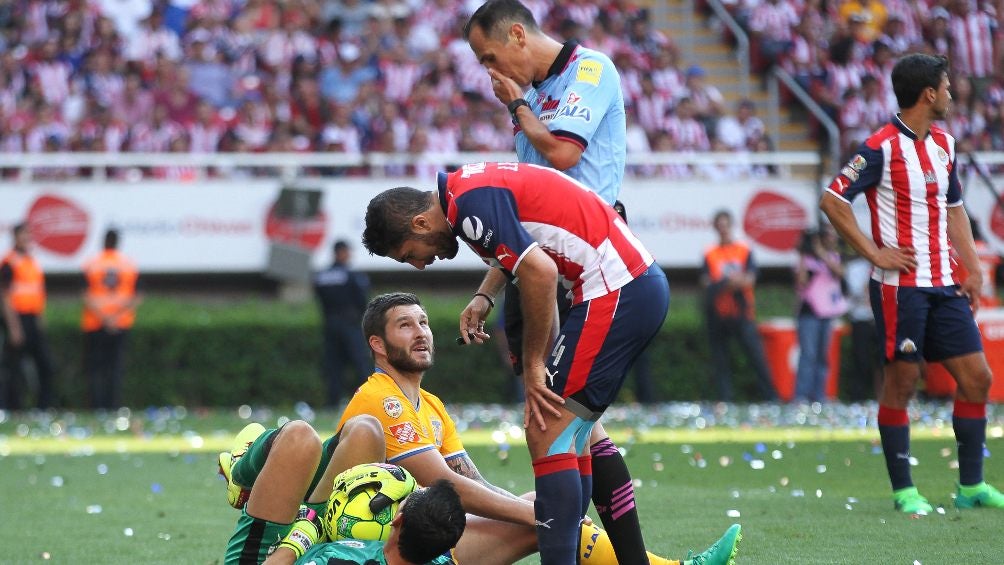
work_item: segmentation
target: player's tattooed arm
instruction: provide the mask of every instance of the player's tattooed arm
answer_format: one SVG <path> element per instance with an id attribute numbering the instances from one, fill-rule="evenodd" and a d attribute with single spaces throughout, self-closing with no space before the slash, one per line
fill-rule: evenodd
<path id="1" fill-rule="evenodd" d="M 453 457 L 447 460 L 447 464 L 454 472 L 477 482 L 489 489 L 497 493 L 511 498 L 518 499 L 518 497 L 512 493 L 490 483 L 482 476 L 474 463 L 468 455 L 466 453 Z"/>

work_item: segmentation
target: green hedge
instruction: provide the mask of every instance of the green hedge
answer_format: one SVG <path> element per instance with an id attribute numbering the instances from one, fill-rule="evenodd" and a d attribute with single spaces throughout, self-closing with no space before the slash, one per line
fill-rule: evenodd
<path id="1" fill-rule="evenodd" d="M 289 305 L 266 299 L 222 303 L 209 300 L 149 299 L 142 305 L 128 345 L 126 377 L 123 388 L 123 402 L 132 407 L 155 405 L 225 406 L 293 403 L 302 400 L 317 405 L 325 395 L 319 372 L 321 349 L 319 316 L 313 303 Z M 457 318 L 467 299 L 452 296 L 423 296 L 438 343 L 436 365 L 427 375 L 424 387 L 452 402 L 506 402 L 511 400 L 511 375 L 495 347 L 461 347 L 453 344 Z M 708 346 L 698 315 L 695 296 L 676 292 L 667 323 L 650 348 L 653 379 L 661 400 L 713 399 L 714 392 L 708 376 Z M 82 336 L 79 329 L 79 301 L 65 299 L 52 302 L 48 317 L 49 337 L 58 372 L 58 396 L 63 406 L 80 407 L 87 403 L 86 384 L 82 374 Z M 736 369 L 737 399 L 756 399 L 756 388 L 751 371 L 741 361 Z M 778 293 L 778 305 L 767 310 L 786 310 L 790 294 Z M 634 399 L 633 383 L 630 379 L 622 392 L 622 400 Z"/>

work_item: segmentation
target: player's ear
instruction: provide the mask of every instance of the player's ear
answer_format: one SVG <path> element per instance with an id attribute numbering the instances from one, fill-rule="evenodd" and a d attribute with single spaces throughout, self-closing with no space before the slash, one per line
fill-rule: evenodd
<path id="1" fill-rule="evenodd" d="M 420 234 L 425 234 L 431 232 L 433 228 L 430 218 L 424 212 L 413 216 L 411 223 L 411 228 L 413 233 Z"/>
<path id="2" fill-rule="evenodd" d="M 521 46 L 525 45 L 526 32 L 524 26 L 520 23 L 513 23 L 509 30 L 508 39 L 511 41 L 516 43 Z"/>
<path id="3" fill-rule="evenodd" d="M 375 335 L 369 337 L 368 343 L 372 351 L 380 355 L 386 355 L 386 348 L 383 339 Z"/>

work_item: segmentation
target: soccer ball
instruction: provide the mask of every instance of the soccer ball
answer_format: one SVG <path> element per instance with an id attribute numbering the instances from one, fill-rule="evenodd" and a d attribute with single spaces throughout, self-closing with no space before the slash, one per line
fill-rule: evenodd
<path id="1" fill-rule="evenodd" d="M 394 465 L 373 463 L 359 465 L 343 472 L 336 477 L 322 524 L 326 535 L 332 541 L 350 539 L 386 541 L 389 536 L 391 524 L 401 501 L 416 488 L 415 479 L 403 468 Z"/>

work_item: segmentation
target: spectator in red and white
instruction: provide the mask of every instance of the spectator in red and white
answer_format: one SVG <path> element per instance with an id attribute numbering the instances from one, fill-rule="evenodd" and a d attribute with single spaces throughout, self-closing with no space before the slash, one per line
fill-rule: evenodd
<path id="1" fill-rule="evenodd" d="M 403 102 L 408 99 L 416 84 L 422 76 L 423 70 L 419 63 L 408 57 L 406 49 L 402 46 L 396 46 L 380 56 L 378 66 L 385 96 L 390 100 L 397 102 Z"/>
<path id="2" fill-rule="evenodd" d="M 247 100 L 239 108 L 237 121 L 232 130 L 235 138 L 246 151 L 256 152 L 265 149 L 270 137 L 272 128 L 272 117 L 268 107 L 260 102 Z"/>
<path id="3" fill-rule="evenodd" d="M 431 25 L 417 19 L 407 11 L 404 15 L 393 18 L 391 26 L 391 31 L 387 39 L 395 44 L 403 45 L 412 57 L 419 60 L 430 54 L 439 50 L 441 46 L 441 36 L 437 34 Z"/>
<path id="4" fill-rule="evenodd" d="M 621 15 L 608 15 L 604 12 L 600 14 L 600 20 L 588 28 L 587 36 L 580 42 L 585 46 L 601 52 L 610 54 L 625 53 L 633 57 L 637 55 L 640 59 L 642 54 L 636 53 L 626 37 L 626 23 Z"/>
<path id="5" fill-rule="evenodd" d="M 453 0 L 429 0 L 419 3 L 415 10 L 412 20 L 418 25 L 430 27 L 437 36 L 444 38 L 457 35 L 456 23 L 461 17 L 468 17 L 464 10 L 464 3 Z M 529 3 L 523 3 L 529 8 Z"/>
<path id="6" fill-rule="evenodd" d="M 669 39 L 661 32 L 652 28 L 648 9 L 642 9 L 629 16 L 628 27 L 628 41 L 631 47 L 635 52 L 643 57 L 646 63 L 646 68 L 651 68 L 652 62 L 662 51 L 676 48 Z"/>
<path id="7" fill-rule="evenodd" d="M 88 47 L 92 52 L 105 50 L 111 54 L 116 55 L 122 52 L 125 42 L 117 30 L 113 21 L 107 17 L 101 16 L 95 16 L 94 29 L 89 41 Z M 116 56 L 116 64 L 120 59 Z"/>
<path id="8" fill-rule="evenodd" d="M 888 19 L 883 33 L 877 42 L 881 42 L 889 46 L 893 53 L 897 57 L 913 50 L 917 43 L 905 34 L 904 16 L 896 13 L 891 13 Z"/>
<path id="9" fill-rule="evenodd" d="M 891 80 L 891 73 L 896 61 L 891 47 L 881 39 L 873 44 L 871 57 L 863 63 L 864 72 L 874 78 L 878 84 L 877 88 L 883 95 L 885 108 L 890 109 L 890 116 L 898 106 Z"/>
<path id="10" fill-rule="evenodd" d="M 947 10 L 940 6 L 936 6 L 930 12 L 931 18 L 928 23 L 924 35 L 924 40 L 930 51 L 934 54 L 948 57 L 953 50 L 954 40 L 951 35 L 949 27 L 949 23 L 951 16 Z"/>
<path id="11" fill-rule="evenodd" d="M 86 60 L 82 74 L 83 80 L 88 92 L 97 98 L 100 103 L 107 106 L 113 104 L 115 100 L 120 98 L 125 88 L 124 67 L 120 59 L 116 59 L 110 49 L 103 48 L 90 52 Z"/>
<path id="12" fill-rule="evenodd" d="M 625 141 L 627 154 L 632 155 L 649 155 L 651 152 L 651 145 L 649 139 L 649 135 L 645 128 L 639 123 L 639 113 L 628 111 L 626 114 L 626 132 Z M 628 165 L 627 170 L 631 172 L 634 176 L 651 177 L 655 171 L 655 167 L 648 165 Z"/>
<path id="13" fill-rule="evenodd" d="M 909 0 L 883 0 L 889 16 L 889 21 L 898 18 L 902 26 L 901 35 L 911 47 L 923 43 L 923 29 L 919 22 L 929 19 L 929 9 L 925 1 Z M 924 17 L 920 18 L 923 10 Z"/>
<path id="14" fill-rule="evenodd" d="M 444 51 L 439 51 L 429 54 L 429 62 L 423 67 L 424 73 L 421 80 L 430 86 L 437 97 L 444 100 L 448 100 L 457 95 L 456 76 L 454 64 L 448 53 Z"/>
<path id="15" fill-rule="evenodd" d="M 219 150 L 220 142 L 226 130 L 226 126 L 213 106 L 207 100 L 201 100 L 196 108 L 194 121 L 187 125 L 186 130 L 189 140 L 191 153 L 213 153 Z"/>
<path id="16" fill-rule="evenodd" d="M 294 9 L 285 9 L 281 15 L 281 26 L 263 32 L 265 38 L 258 47 L 258 51 L 261 61 L 274 73 L 279 76 L 290 73 L 294 62 L 298 58 L 313 59 L 317 57 L 317 42 L 314 36 L 307 31 L 310 27 L 309 17 L 301 11 Z"/>
<path id="17" fill-rule="evenodd" d="M 852 88 L 859 89 L 861 85 L 861 77 L 864 73 L 863 65 L 854 60 L 853 56 L 856 40 L 851 37 L 844 37 L 831 44 L 829 51 L 829 61 L 825 66 L 826 79 L 825 84 L 825 101 L 835 107 L 839 106 L 843 93 Z"/>
<path id="18" fill-rule="evenodd" d="M 792 28 L 798 24 L 799 17 L 792 5 L 788 1 L 778 0 L 766 0 L 759 3 L 752 11 L 748 25 L 763 57 L 764 68 L 769 68 L 778 62 L 791 46 L 792 40 Z"/>
<path id="19" fill-rule="evenodd" d="M 20 43 L 29 46 L 44 42 L 52 37 L 50 32 L 49 21 L 54 16 L 59 4 L 43 0 L 28 0 L 22 7 L 23 13 Z"/>
<path id="20" fill-rule="evenodd" d="M 714 127 L 714 123 L 724 110 L 724 98 L 718 88 L 706 82 L 706 72 L 699 66 L 693 65 L 687 69 L 685 82 L 686 92 L 684 96 L 689 99 L 693 106 L 695 117 L 710 129 Z"/>
<path id="21" fill-rule="evenodd" d="M 351 107 L 344 105 L 332 104 L 331 115 L 331 120 L 324 124 L 321 135 L 321 146 L 325 152 L 342 153 L 352 155 L 360 155 L 362 150 L 362 137 L 358 128 L 352 121 Z"/>
<path id="22" fill-rule="evenodd" d="M 675 104 L 674 96 L 668 92 L 657 89 L 652 74 L 646 74 L 641 77 L 641 93 L 631 101 L 631 107 L 634 111 L 629 111 L 628 115 L 636 115 L 641 126 L 647 133 L 651 134 L 662 125 L 664 117 L 669 114 Z"/>
<path id="23" fill-rule="evenodd" d="M 651 69 L 647 74 L 652 78 L 652 82 L 657 90 L 670 96 L 676 100 L 686 95 L 686 80 L 679 66 L 679 55 L 674 48 L 669 46 L 661 50 L 652 58 Z"/>
<path id="24" fill-rule="evenodd" d="M 871 132 L 877 131 L 883 125 L 888 122 L 897 111 L 898 105 L 888 99 L 878 79 L 872 75 L 866 73 L 861 80 L 861 97 L 865 106 L 865 127 Z M 862 142 L 867 139 L 863 137 Z"/>
<path id="25" fill-rule="evenodd" d="M 579 0 L 556 0 L 552 4 L 548 12 L 548 17 L 544 20 L 536 20 L 545 22 L 545 25 L 555 27 L 561 22 L 566 19 L 570 19 L 585 29 L 591 29 L 596 23 L 597 18 L 599 14 L 599 8 L 596 4 L 588 2 L 582 2 Z"/>
<path id="26" fill-rule="evenodd" d="M 612 59 L 620 77 L 621 89 L 625 100 L 632 100 L 642 95 L 641 81 L 644 74 L 639 65 L 639 58 L 631 51 L 624 50 L 614 53 Z"/>
<path id="27" fill-rule="evenodd" d="M 715 136 L 717 141 L 721 142 L 723 149 L 731 151 L 742 151 L 752 149 L 765 134 L 765 126 L 762 120 L 755 115 L 756 111 L 754 102 L 749 99 L 743 99 L 738 102 L 735 115 L 724 114 L 716 124 Z"/>
<path id="28" fill-rule="evenodd" d="M 290 103 L 291 119 L 290 121 L 294 135 L 302 135 L 316 142 L 322 129 L 331 117 L 330 104 L 322 98 L 316 80 L 312 77 L 301 77 L 293 87 L 293 93 Z"/>
<path id="29" fill-rule="evenodd" d="M 164 70 L 173 78 L 168 81 L 161 80 L 160 87 L 155 91 L 154 96 L 155 105 L 166 108 L 168 120 L 182 125 L 186 125 L 194 121 L 196 108 L 200 100 L 198 96 L 191 91 L 189 73 L 187 67 L 181 67 L 164 59 Z"/>
<path id="30" fill-rule="evenodd" d="M 78 127 L 78 137 L 84 146 L 93 151 L 101 151 L 115 153 L 122 151 L 126 142 L 129 130 L 128 125 L 116 117 L 109 107 L 98 105 L 81 121 Z"/>
<path id="31" fill-rule="evenodd" d="M 151 171 L 152 178 L 163 180 L 186 182 L 192 182 L 198 179 L 199 173 L 198 167 L 182 164 L 173 164 L 153 167 Z M 186 134 L 182 131 L 172 138 L 168 140 L 168 152 L 178 154 L 190 153 L 190 148 L 189 141 Z"/>
<path id="32" fill-rule="evenodd" d="M 426 128 L 427 142 L 427 149 L 430 153 L 443 154 L 453 154 L 459 151 L 459 127 L 450 114 L 448 103 L 444 103 L 438 106 L 432 118 L 431 124 Z"/>
<path id="33" fill-rule="evenodd" d="M 711 145 L 705 127 L 698 119 L 696 106 L 691 98 L 685 97 L 679 101 L 673 113 L 666 118 L 664 129 L 669 133 L 674 151 L 693 151 L 697 152 L 710 150 Z"/>
<path id="34" fill-rule="evenodd" d="M 72 71 L 71 65 L 60 59 L 59 42 L 54 36 L 43 42 L 37 53 L 34 61 L 28 64 L 29 78 L 36 83 L 48 104 L 59 105 L 69 93 L 69 84 Z"/>
<path id="35" fill-rule="evenodd" d="M 182 125 L 172 121 L 168 117 L 168 110 L 162 106 L 155 105 L 152 112 L 152 116 L 137 123 L 134 121 L 130 131 L 128 148 L 132 152 L 165 152 L 169 150 L 173 139 L 183 135 L 185 131 Z"/>
<path id="36" fill-rule="evenodd" d="M 995 15 L 976 5 L 976 0 L 954 0 L 951 5 L 952 16 L 949 25 L 950 32 L 955 41 L 952 53 L 952 66 L 954 72 L 977 79 L 979 83 L 977 90 L 981 90 L 987 79 L 993 76 L 995 69 L 994 38 L 999 24 Z"/>
<path id="37" fill-rule="evenodd" d="M 77 125 L 83 118 L 86 114 L 89 108 L 97 105 L 97 101 L 91 95 L 87 93 L 82 79 L 71 80 L 69 93 L 59 106 L 60 115 L 62 119 L 72 130 L 76 129 Z"/>
<path id="38" fill-rule="evenodd" d="M 47 144 L 49 144 L 48 150 L 52 150 L 52 143 L 61 148 L 66 147 L 71 136 L 71 130 L 60 118 L 57 111 L 49 104 L 42 102 L 35 107 L 36 117 L 33 125 L 28 129 L 24 142 L 26 151 L 32 153 L 39 153 L 47 150 Z"/>
<path id="39" fill-rule="evenodd" d="M 130 35 L 119 32 L 126 39 L 125 52 L 125 58 L 129 61 L 136 61 L 148 68 L 153 68 L 158 55 L 173 61 L 181 60 L 182 52 L 180 42 L 177 35 L 163 24 L 163 16 L 159 10 L 154 10 L 146 19 L 142 21 L 137 31 Z"/>

